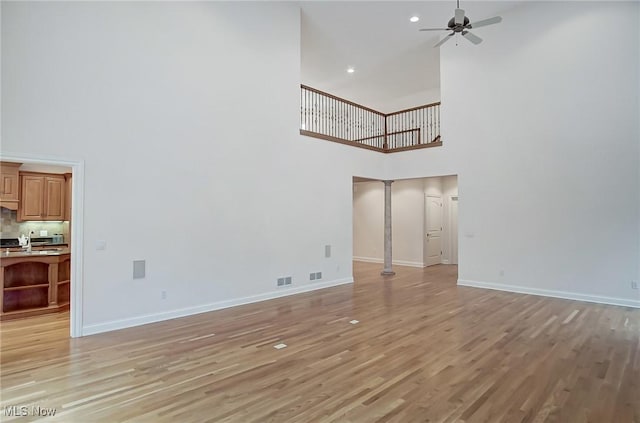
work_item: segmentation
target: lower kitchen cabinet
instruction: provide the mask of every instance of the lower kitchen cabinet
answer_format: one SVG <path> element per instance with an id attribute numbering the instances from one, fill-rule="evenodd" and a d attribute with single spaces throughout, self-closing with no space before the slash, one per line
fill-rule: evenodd
<path id="1" fill-rule="evenodd" d="M 19 252 L 16 256 L 3 254 L 0 266 L 0 280 L 2 288 L 2 311 L 0 315 L 0 320 L 7 320 L 61 311 L 68 310 L 70 298 L 70 254 L 41 255 L 21 255 Z"/>

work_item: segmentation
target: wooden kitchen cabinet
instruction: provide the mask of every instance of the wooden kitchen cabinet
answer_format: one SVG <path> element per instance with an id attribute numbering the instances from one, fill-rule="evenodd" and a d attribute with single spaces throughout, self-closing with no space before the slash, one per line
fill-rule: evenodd
<path id="1" fill-rule="evenodd" d="M 52 176 L 45 176 L 44 206 L 45 214 L 45 220 L 65 220 L 65 214 L 66 203 L 65 199 L 66 183 L 64 175 L 54 175 Z"/>
<path id="2" fill-rule="evenodd" d="M 20 199 L 18 211 L 18 221 L 60 221 L 65 220 L 66 198 L 66 183 L 64 175 L 35 173 L 29 172 L 20 172 Z"/>
<path id="3" fill-rule="evenodd" d="M 68 310 L 70 301 L 70 253 L 47 255 L 31 255 L 23 253 L 17 253 L 13 255 L 3 255 L 0 264 L 0 321 Z"/>
<path id="4" fill-rule="evenodd" d="M 19 171 L 20 163 L 0 162 L 0 206 L 13 210 L 17 210 L 19 203 Z"/>
<path id="5" fill-rule="evenodd" d="M 18 220 L 42 220 L 44 213 L 43 203 L 44 197 L 44 176 L 26 175 L 21 175 L 21 197 L 20 206 L 18 212 Z"/>

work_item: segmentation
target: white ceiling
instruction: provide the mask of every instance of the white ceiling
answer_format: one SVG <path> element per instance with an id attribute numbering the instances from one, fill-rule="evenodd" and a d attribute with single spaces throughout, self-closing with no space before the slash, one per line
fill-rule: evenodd
<path id="1" fill-rule="evenodd" d="M 416 103 L 405 107 L 420 105 L 421 94 L 426 102 L 434 101 L 428 96 L 436 94 L 439 98 L 440 65 L 439 60 L 439 49 L 431 48 L 446 32 L 418 32 L 419 27 L 445 27 L 456 6 L 455 0 L 445 2 L 437 1 L 416 2 L 336 1 L 301 2 L 301 69 L 302 83 L 385 112 L 390 112 L 389 107 L 400 103 L 398 99 L 405 98 Z M 461 6 L 472 21 L 489 18 L 513 7 L 520 2 L 496 2 L 462 1 Z M 414 15 L 420 16 L 420 22 L 410 23 L 409 18 Z M 453 39 L 442 48 L 456 48 Z M 345 71 L 351 65 L 356 71 L 351 75 Z M 483 29 L 477 29 L 476 35 L 482 36 Z"/>

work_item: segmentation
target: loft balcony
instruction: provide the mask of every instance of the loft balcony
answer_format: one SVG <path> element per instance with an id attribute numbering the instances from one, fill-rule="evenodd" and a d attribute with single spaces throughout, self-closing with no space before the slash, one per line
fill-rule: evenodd
<path id="1" fill-rule="evenodd" d="M 386 114 L 313 88 L 301 84 L 301 97 L 300 134 L 303 135 L 384 153 L 389 153 L 440 146 L 442 142 L 440 135 L 440 102 L 425 105 Z"/>

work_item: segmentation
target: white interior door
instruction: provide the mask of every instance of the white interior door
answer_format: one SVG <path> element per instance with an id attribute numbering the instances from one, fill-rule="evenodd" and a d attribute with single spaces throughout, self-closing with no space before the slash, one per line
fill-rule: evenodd
<path id="1" fill-rule="evenodd" d="M 425 251 L 425 266 L 429 266 L 441 263 L 442 253 L 442 197 L 428 195 L 426 196 L 425 211 L 425 226 L 426 230 L 425 239 L 426 246 Z"/>
<path id="2" fill-rule="evenodd" d="M 450 235 L 451 243 L 450 264 L 458 264 L 458 196 L 452 196 L 451 199 L 451 208 L 450 219 L 451 237 Z"/>

